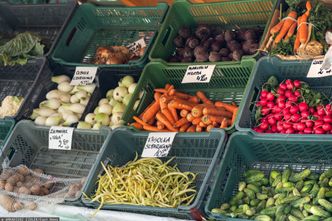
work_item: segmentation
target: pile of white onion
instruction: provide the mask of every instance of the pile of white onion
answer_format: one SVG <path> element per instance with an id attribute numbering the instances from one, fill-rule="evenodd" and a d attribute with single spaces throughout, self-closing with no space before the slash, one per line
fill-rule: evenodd
<path id="1" fill-rule="evenodd" d="M 108 90 L 106 94 L 106 97 L 101 99 L 98 104 L 93 113 L 87 114 L 84 121 L 79 121 L 77 128 L 82 129 L 93 129 L 97 130 L 103 126 L 108 126 L 113 129 L 117 127 L 121 126 L 125 123 L 122 119 L 123 113 L 124 115 L 125 110 L 128 105 L 135 90 L 137 84 L 134 81 L 134 77 L 127 75 L 121 79 L 118 83 L 118 87 Z M 134 110 L 139 106 L 139 100 L 137 100 L 134 105 Z"/>
<path id="2" fill-rule="evenodd" d="M 54 126 L 68 126 L 72 124 L 77 123 L 81 117 L 85 109 L 96 86 L 95 84 L 74 86 L 70 85 L 71 80 L 68 76 L 64 75 L 60 75 L 52 77 L 52 81 L 58 84 L 56 89 L 49 91 L 46 95 L 46 99 L 39 104 L 39 108 L 34 109 L 31 117 L 37 125 Z"/>

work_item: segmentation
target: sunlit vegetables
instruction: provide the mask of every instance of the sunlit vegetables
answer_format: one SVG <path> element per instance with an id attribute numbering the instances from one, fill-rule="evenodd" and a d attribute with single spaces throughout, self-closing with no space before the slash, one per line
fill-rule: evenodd
<path id="1" fill-rule="evenodd" d="M 57 89 L 49 91 L 46 95 L 46 99 L 39 104 L 39 108 L 34 109 L 31 117 L 37 125 L 54 126 L 69 126 L 78 122 L 81 117 L 92 94 L 96 86 L 95 84 L 87 85 L 74 86 L 70 85 L 70 78 L 65 75 L 61 75 L 52 77 L 52 81 L 57 84 Z M 88 127 L 87 124 L 83 126 Z"/>
<path id="2" fill-rule="evenodd" d="M 137 157 L 132 161 L 128 162 L 126 165 L 119 167 L 115 167 L 101 163 L 104 170 L 103 174 L 99 175 L 97 183 L 98 186 L 94 195 L 85 197 L 89 199 L 100 203 L 98 210 L 105 204 L 120 204 L 139 205 L 159 207 L 175 208 L 179 206 L 187 206 L 191 204 L 196 195 L 196 191 L 194 185 L 196 174 L 189 172 L 182 172 L 175 166 L 170 166 L 172 159 L 164 163 L 159 158 L 145 158 L 137 159 Z"/>
<path id="3" fill-rule="evenodd" d="M 103 126 L 108 126 L 112 128 L 115 128 L 123 125 L 124 123 L 122 119 L 122 116 L 126 109 L 126 108 L 131 100 L 132 95 L 135 90 L 137 84 L 134 81 L 134 77 L 127 75 L 121 79 L 118 83 L 118 87 L 111 89 L 106 92 L 106 96 L 99 101 L 97 106 L 92 113 L 87 114 L 84 121 L 90 125 L 92 129 L 99 129 Z M 80 122 L 77 127 L 83 129 L 89 128 L 89 126 L 81 121 Z M 135 101 L 139 103 L 139 100 Z M 137 103 L 136 109 L 138 105 Z"/>

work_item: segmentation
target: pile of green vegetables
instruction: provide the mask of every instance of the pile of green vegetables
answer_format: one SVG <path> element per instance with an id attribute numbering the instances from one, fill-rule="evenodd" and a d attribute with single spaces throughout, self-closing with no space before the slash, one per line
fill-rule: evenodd
<path id="1" fill-rule="evenodd" d="M 23 33 L 18 33 L 15 37 L 8 41 L 6 39 L 0 38 L 0 66 L 3 66 L 20 64 L 22 65 L 27 63 L 29 57 L 38 57 L 43 56 L 44 52 L 44 46 L 41 42 L 40 38 L 34 34 L 27 32 Z"/>
<path id="2" fill-rule="evenodd" d="M 313 221 L 317 220 L 332 220 L 332 168 L 320 174 L 313 172 L 309 168 L 299 172 L 292 171 L 289 167 L 281 172 L 275 170 L 271 171 L 268 177 L 261 171 L 253 169 L 249 170 L 244 173 L 244 182 L 239 182 L 238 187 L 238 191 L 231 199 L 229 203 L 224 203 L 218 208 L 213 209 L 211 213 L 218 214 L 222 214 L 226 216 L 250 219 L 261 221 L 277 221 L 286 220 L 290 221 L 307 220 Z"/>
<path id="3" fill-rule="evenodd" d="M 105 204 L 120 204 L 175 208 L 181 205 L 186 206 L 190 205 L 196 196 L 196 191 L 194 185 L 196 174 L 189 172 L 181 172 L 176 165 L 172 166 L 169 165 L 173 159 L 173 158 L 164 163 L 159 158 L 145 158 L 137 159 L 137 155 L 134 160 L 121 167 L 116 167 L 109 165 L 106 166 L 102 163 L 105 174 L 99 176 L 97 183 L 98 185 L 96 192 L 92 197 L 85 196 L 90 200 L 99 202 L 100 206 L 97 211 Z"/>

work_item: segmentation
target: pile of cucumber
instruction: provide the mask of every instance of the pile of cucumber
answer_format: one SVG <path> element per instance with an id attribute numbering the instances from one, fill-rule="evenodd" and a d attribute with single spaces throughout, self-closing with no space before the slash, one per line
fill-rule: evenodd
<path id="1" fill-rule="evenodd" d="M 215 214 L 221 214 L 226 216 L 249 219 L 253 219 L 259 221 L 296 221 L 300 220 L 311 221 L 317 221 L 321 220 L 328 221 L 332 221 L 332 168 L 320 174 L 313 172 L 309 169 L 305 169 L 300 172 L 292 171 L 289 167 L 281 172 L 274 170 L 271 171 L 268 177 L 261 171 L 255 169 L 244 172 L 244 181 L 239 182 L 238 187 L 238 191 L 231 199 L 228 203 L 224 203 L 218 208 L 214 208 L 211 212 Z"/>

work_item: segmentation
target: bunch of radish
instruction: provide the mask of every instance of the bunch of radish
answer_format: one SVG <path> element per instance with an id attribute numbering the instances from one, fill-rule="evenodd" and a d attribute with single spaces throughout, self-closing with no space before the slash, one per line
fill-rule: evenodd
<path id="1" fill-rule="evenodd" d="M 263 86 L 260 95 L 258 102 L 256 104 L 257 108 L 255 118 L 256 116 L 256 125 L 253 129 L 257 132 L 264 133 L 304 134 L 332 134 L 332 105 L 328 103 L 324 105 L 324 100 L 321 93 L 313 91 L 306 82 L 303 82 L 299 80 L 292 80 L 288 79 L 280 83 L 277 80 L 273 75 Z"/>

